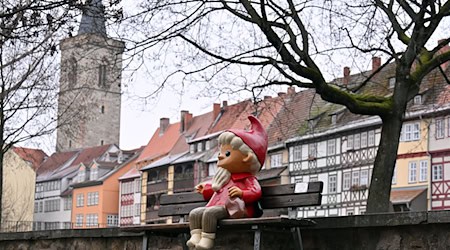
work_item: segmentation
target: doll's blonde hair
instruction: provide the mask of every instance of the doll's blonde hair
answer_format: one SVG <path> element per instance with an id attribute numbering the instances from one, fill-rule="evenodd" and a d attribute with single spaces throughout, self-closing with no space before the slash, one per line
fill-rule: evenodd
<path id="1" fill-rule="evenodd" d="M 238 150 L 244 154 L 246 155 L 251 154 L 252 158 L 251 159 L 251 172 L 254 174 L 258 172 L 260 170 L 261 166 L 254 152 L 249 146 L 244 143 L 242 139 L 234 134 L 234 133 L 226 131 L 221 134 L 218 139 L 219 145 L 227 144 L 231 146 L 234 150 Z"/>

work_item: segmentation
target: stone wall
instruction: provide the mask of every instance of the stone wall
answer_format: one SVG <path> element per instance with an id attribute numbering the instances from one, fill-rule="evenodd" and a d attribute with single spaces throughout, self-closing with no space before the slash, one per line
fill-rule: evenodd
<path id="1" fill-rule="evenodd" d="M 301 231 L 304 249 L 414 249 L 450 249 L 450 211 L 442 211 L 438 212 L 427 212 L 379 214 L 330 218 L 318 218 L 312 220 L 317 224 Z M 132 231 L 121 229 L 92 229 L 88 230 L 69 230 L 0 234 L 0 249 L 122 249 L 134 250 L 142 248 L 143 240 L 143 233 L 138 230 Z M 216 249 L 253 249 L 254 235 L 250 230 L 236 232 L 231 230 L 221 229 L 216 240 Z M 261 249 L 296 249 L 292 235 L 289 230 L 275 229 L 266 229 L 261 232 Z M 148 249 L 182 249 L 183 235 L 175 232 L 160 234 L 148 232 Z M 187 227 L 180 232 L 188 232 Z"/>

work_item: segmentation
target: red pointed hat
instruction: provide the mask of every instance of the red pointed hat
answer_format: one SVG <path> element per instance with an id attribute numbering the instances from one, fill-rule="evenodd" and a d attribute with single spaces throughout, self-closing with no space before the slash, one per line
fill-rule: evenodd
<path id="1" fill-rule="evenodd" d="M 227 131 L 231 132 L 242 139 L 244 143 L 250 147 L 256 155 L 262 167 L 264 164 L 267 150 L 268 146 L 268 136 L 264 128 L 261 123 L 256 117 L 252 116 L 247 116 L 251 123 L 251 127 L 250 130 L 232 129 L 228 129 Z"/>

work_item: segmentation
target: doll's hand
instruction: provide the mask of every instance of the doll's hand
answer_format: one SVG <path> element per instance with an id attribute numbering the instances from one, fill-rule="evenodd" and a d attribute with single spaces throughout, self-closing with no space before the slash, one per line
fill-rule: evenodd
<path id="1" fill-rule="evenodd" d="M 229 197 L 232 198 L 237 197 L 242 198 L 243 192 L 241 189 L 235 186 L 228 188 L 229 193 Z"/>
<path id="2" fill-rule="evenodd" d="M 202 185 L 204 184 L 197 184 L 199 185 L 195 186 L 195 191 L 201 194 L 203 193 L 204 186 Z"/>

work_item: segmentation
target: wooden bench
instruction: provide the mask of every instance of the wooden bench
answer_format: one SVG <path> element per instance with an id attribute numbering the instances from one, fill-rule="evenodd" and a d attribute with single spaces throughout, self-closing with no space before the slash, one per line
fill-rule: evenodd
<path id="1" fill-rule="evenodd" d="M 323 186 L 323 182 L 311 182 L 309 183 L 303 183 L 269 186 L 262 186 L 262 198 L 260 202 L 263 211 L 269 211 L 275 209 L 290 209 L 294 211 L 299 207 L 312 206 L 316 206 L 321 204 Z M 253 249 L 260 249 L 261 241 L 261 232 L 264 230 L 288 230 L 291 232 L 296 245 L 294 249 L 303 249 L 300 231 L 300 228 L 315 225 L 314 221 L 310 219 L 304 219 L 290 218 L 286 215 L 270 216 L 264 215 L 260 218 L 228 219 L 221 220 L 218 224 L 219 230 L 234 229 L 239 229 L 250 230 L 254 232 Z M 185 193 L 178 193 L 167 195 L 162 195 L 160 201 L 160 206 L 158 215 L 163 217 L 176 216 L 186 217 L 193 208 L 203 206 L 207 203 L 200 194 L 191 192 Z M 185 243 L 190 236 L 188 232 L 189 224 L 181 219 L 179 223 L 167 224 L 153 224 L 144 226 L 146 232 L 171 232 L 182 231 L 183 236 L 182 239 L 183 249 L 187 249 Z M 144 233 L 143 249 L 147 250 L 148 244 L 147 233 Z"/>

